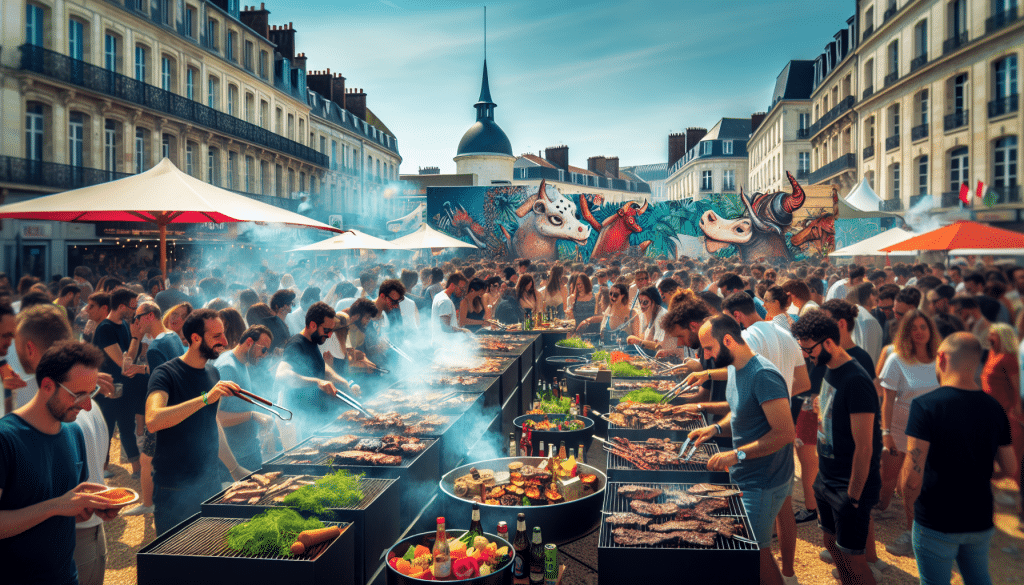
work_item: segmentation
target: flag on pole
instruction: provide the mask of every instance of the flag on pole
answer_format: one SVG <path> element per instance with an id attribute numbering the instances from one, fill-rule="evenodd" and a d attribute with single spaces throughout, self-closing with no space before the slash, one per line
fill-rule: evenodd
<path id="1" fill-rule="evenodd" d="M 959 198 L 963 205 L 965 206 L 969 205 L 969 201 L 970 189 L 965 180 L 961 185 L 959 193 Z"/>
<path id="2" fill-rule="evenodd" d="M 975 196 L 975 200 L 983 200 L 985 192 L 985 185 L 983 181 L 979 180 L 978 179 Z"/>

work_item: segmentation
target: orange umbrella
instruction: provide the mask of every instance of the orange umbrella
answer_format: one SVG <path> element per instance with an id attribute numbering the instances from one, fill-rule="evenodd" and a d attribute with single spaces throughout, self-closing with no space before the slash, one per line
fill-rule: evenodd
<path id="1" fill-rule="evenodd" d="M 993 227 L 973 221 L 961 220 L 954 223 L 881 249 L 885 252 L 908 251 L 952 251 L 964 249 L 995 249 L 1024 248 L 1024 234 L 1008 230 Z"/>

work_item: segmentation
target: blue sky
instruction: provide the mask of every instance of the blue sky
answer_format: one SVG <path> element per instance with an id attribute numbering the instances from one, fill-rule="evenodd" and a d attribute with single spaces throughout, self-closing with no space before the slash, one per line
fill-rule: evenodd
<path id="1" fill-rule="evenodd" d="M 720 117 L 744 117 L 767 108 L 776 77 L 790 59 L 814 59 L 855 10 L 853 0 L 615 1 L 521 1 L 487 2 L 487 61 L 496 121 L 508 135 L 516 155 L 563 144 L 569 146 L 570 164 L 585 167 L 589 155 L 619 156 L 621 166 L 667 161 L 667 135 L 694 126 L 710 128 Z M 415 174 L 420 166 L 439 166 L 442 172 L 455 172 L 453 158 L 460 138 L 476 118 L 472 105 L 479 95 L 483 56 L 483 3 L 454 0 L 379 0 L 362 2 L 267 2 L 272 24 L 295 23 L 297 51 L 308 54 L 307 68 L 343 73 L 347 86 L 365 89 L 368 105 L 398 137 L 403 174 Z"/>

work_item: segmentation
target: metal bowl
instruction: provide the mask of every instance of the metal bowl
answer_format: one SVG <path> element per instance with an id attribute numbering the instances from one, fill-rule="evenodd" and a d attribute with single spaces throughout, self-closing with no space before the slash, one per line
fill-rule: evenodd
<path id="1" fill-rule="evenodd" d="M 514 549 L 511 543 L 490 533 L 484 533 L 488 540 L 497 543 L 498 549 L 506 545 L 511 553 L 507 562 L 488 575 L 471 579 L 455 580 L 445 580 L 446 583 L 459 583 L 465 585 L 510 585 L 512 581 L 512 571 L 514 555 Z M 436 532 L 426 532 L 410 536 L 398 542 L 388 551 L 387 560 L 396 555 L 400 556 L 404 555 L 409 546 L 422 545 L 432 550 L 436 536 Z M 391 566 L 390 562 L 386 562 L 386 585 L 409 585 L 422 583 L 435 582 L 432 580 L 420 579 L 401 574 Z M 465 534 L 465 530 L 447 530 L 449 541 L 456 539 Z"/>
<path id="2" fill-rule="evenodd" d="M 515 526 L 518 513 L 525 513 L 527 526 L 532 531 L 532 526 L 541 526 L 543 542 L 559 544 L 574 540 L 600 526 L 601 510 L 607 478 L 605 473 L 587 464 L 577 463 L 583 473 L 596 475 L 598 488 L 595 492 L 573 501 L 557 504 L 533 506 L 503 506 L 480 503 L 481 521 L 484 527 L 497 526 L 498 521 L 504 521 L 510 526 Z M 440 481 L 444 514 L 448 518 L 470 518 L 472 510 L 473 501 L 454 495 L 454 480 L 470 473 L 470 468 L 490 469 L 500 474 L 508 474 L 508 464 L 517 461 L 537 467 L 545 459 L 538 457 L 518 457 L 486 460 L 461 466 L 445 474 Z"/>
<path id="3" fill-rule="evenodd" d="M 540 441 L 550 444 L 558 445 L 560 441 L 564 441 L 567 448 L 576 448 L 582 443 L 588 452 L 594 436 L 594 420 L 583 416 L 572 417 L 583 421 L 585 425 L 583 429 L 572 431 L 544 430 L 532 430 L 532 436 L 533 444 L 539 446 Z M 566 414 L 549 414 L 547 415 L 523 415 L 514 419 L 513 424 L 521 433 L 523 423 L 529 420 L 538 422 L 546 418 L 551 421 L 559 421 L 571 417 Z"/>

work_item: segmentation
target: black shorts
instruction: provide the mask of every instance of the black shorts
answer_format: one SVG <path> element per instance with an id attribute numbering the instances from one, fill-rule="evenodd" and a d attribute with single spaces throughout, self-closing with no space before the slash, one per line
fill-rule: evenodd
<path id="1" fill-rule="evenodd" d="M 845 554 L 853 556 L 865 554 L 872 506 L 877 502 L 862 499 L 856 508 L 850 503 L 846 490 L 838 491 L 824 484 L 819 477 L 813 485 L 816 500 L 818 504 L 818 522 L 823 532 L 833 535 L 840 550 Z"/>

